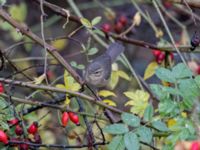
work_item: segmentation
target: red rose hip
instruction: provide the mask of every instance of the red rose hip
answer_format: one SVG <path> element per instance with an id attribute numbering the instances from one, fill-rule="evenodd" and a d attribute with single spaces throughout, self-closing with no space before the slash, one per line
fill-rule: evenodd
<path id="1" fill-rule="evenodd" d="M 38 123 L 37 122 L 33 122 L 28 129 L 28 133 L 31 134 L 35 135 L 33 134 L 37 133 L 38 129 Z"/>
<path id="2" fill-rule="evenodd" d="M 68 123 L 69 119 L 69 114 L 66 112 L 65 111 L 62 115 L 62 119 L 61 120 L 63 128 L 64 127 L 66 127 Z"/>
<path id="3" fill-rule="evenodd" d="M 107 23 L 103 24 L 101 28 L 104 33 L 107 33 L 111 31 L 111 25 Z"/>
<path id="4" fill-rule="evenodd" d="M 23 130 L 21 126 L 19 125 L 18 124 L 15 128 L 15 131 L 16 135 L 20 135 L 19 136 L 23 134 Z"/>
<path id="5" fill-rule="evenodd" d="M 80 125 L 79 120 L 79 119 L 78 115 L 72 112 L 67 113 L 69 114 L 69 117 L 71 121 L 77 125 Z"/>
<path id="6" fill-rule="evenodd" d="M 119 21 L 119 23 L 120 21 L 123 26 L 127 25 L 128 21 L 127 17 L 123 15 L 121 16 L 120 16 Z"/>
<path id="7" fill-rule="evenodd" d="M 6 133 L 4 131 L 0 130 L 0 142 L 5 143 L 3 144 L 8 144 L 8 137 Z"/>

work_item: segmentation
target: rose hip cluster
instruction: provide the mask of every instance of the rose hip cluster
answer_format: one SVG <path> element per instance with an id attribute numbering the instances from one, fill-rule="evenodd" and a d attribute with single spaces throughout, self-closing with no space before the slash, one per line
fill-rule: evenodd
<path id="1" fill-rule="evenodd" d="M 101 27 L 101 28 L 104 33 L 108 33 L 114 30 L 115 32 L 119 34 L 120 33 L 125 29 L 128 23 L 128 20 L 126 16 L 125 15 L 121 15 L 119 18 L 119 20 L 118 18 L 114 24 L 104 23 Z"/>
<path id="2" fill-rule="evenodd" d="M 62 114 L 61 123 L 62 121 L 62 126 L 65 127 L 66 127 L 69 121 L 69 119 L 78 126 L 79 124 L 80 126 L 79 119 L 78 115 L 72 112 L 65 112 Z"/>
<path id="3" fill-rule="evenodd" d="M 27 150 L 29 149 L 29 145 L 23 142 L 28 142 L 37 144 L 41 144 L 42 142 L 41 138 L 38 132 L 38 124 L 37 122 L 33 122 L 28 128 L 27 130 L 28 134 L 32 135 L 34 137 L 32 138 L 24 138 L 23 133 L 24 135 L 24 130 L 22 126 L 17 118 L 14 118 L 14 119 L 7 121 L 10 126 L 15 127 L 15 133 L 17 137 L 15 137 L 9 138 L 5 132 L 1 130 L 0 131 L 0 142 L 4 143 L 5 144 L 10 144 L 10 146 L 17 147 L 20 149 L 18 150 Z M 21 141 L 22 143 L 23 144 L 19 144 Z"/>
<path id="4" fill-rule="evenodd" d="M 166 54 L 166 53 L 159 50 L 152 50 L 152 52 L 155 57 L 157 63 L 160 64 L 165 60 Z M 169 55 L 171 60 L 175 59 L 174 58 L 173 52 L 172 54 L 170 51 Z"/>

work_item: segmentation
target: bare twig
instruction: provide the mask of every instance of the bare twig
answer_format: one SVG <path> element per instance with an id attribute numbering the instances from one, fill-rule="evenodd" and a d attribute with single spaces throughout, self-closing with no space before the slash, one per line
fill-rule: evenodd
<path id="1" fill-rule="evenodd" d="M 125 37 L 122 37 L 113 33 L 109 33 L 108 36 L 120 41 L 131 44 L 138 46 L 147 48 L 148 49 L 160 49 L 161 51 L 165 51 L 176 52 L 175 48 L 173 46 L 165 47 L 160 47 L 150 43 L 139 40 L 134 39 Z M 55 5 L 48 2 L 44 1 L 43 5 L 48 8 L 52 11 L 56 13 L 61 16 L 67 18 L 68 16 L 70 20 L 75 22 L 79 24 L 80 25 L 81 25 L 80 18 L 76 16 L 72 15 L 70 15 L 70 18 L 61 7 Z M 190 48 L 192 47 L 189 45 L 185 45 L 183 46 L 179 46 L 180 51 L 186 52 L 190 52 L 191 54 Z M 200 50 L 196 49 L 198 50 L 193 51 L 199 54 Z M 35 0 L 33 1 L 39 2 L 39 0 Z"/>
<path id="2" fill-rule="evenodd" d="M 46 47 L 48 51 L 56 60 L 62 64 L 64 68 L 68 70 L 77 82 L 81 84 L 81 85 L 85 83 L 84 82 L 82 79 L 72 68 L 63 58 L 57 51 L 54 47 L 46 43 L 45 42 L 45 46 L 43 40 L 40 38 L 29 29 L 28 27 L 17 22 L 13 19 L 12 19 L 10 15 L 5 12 L 1 7 L 0 9 L 0 17 L 7 21 L 10 24 L 14 27 L 18 29 L 19 29 L 19 31 L 23 34 L 24 34 L 29 37 L 35 41 L 39 44 Z"/>
<path id="3" fill-rule="evenodd" d="M 19 81 L 14 81 L 10 79 L 0 78 L 0 82 L 9 83 L 7 84 L 11 83 L 15 85 L 21 86 L 24 87 L 28 87 L 30 88 L 39 90 L 40 89 L 42 90 L 55 92 L 62 93 L 66 93 L 70 95 L 79 97 L 92 103 L 94 103 L 98 105 L 108 109 L 116 113 L 120 113 L 124 112 L 116 108 L 109 106 L 102 102 L 94 100 L 96 99 L 92 97 L 84 94 L 82 93 L 72 91 L 58 88 L 50 86 L 41 85 L 37 85 L 25 82 Z"/>

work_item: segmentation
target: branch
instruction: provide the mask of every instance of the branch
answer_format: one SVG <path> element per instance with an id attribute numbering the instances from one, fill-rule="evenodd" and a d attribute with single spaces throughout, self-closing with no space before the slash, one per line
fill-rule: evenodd
<path id="1" fill-rule="evenodd" d="M 158 49 L 162 51 L 176 52 L 176 51 L 173 46 L 164 47 L 160 47 L 154 44 L 153 44 L 139 40 L 134 39 L 120 36 L 113 33 L 109 33 L 108 36 L 114 38 L 116 40 L 131 44 L 138 46 L 147 48 L 148 49 Z M 44 1 L 43 5 L 52 11 L 61 16 L 65 18 L 70 18 L 68 19 L 74 22 L 78 23 L 78 25 L 81 25 L 81 22 L 79 17 L 70 14 L 69 16 L 66 12 L 66 10 L 60 7 L 45 1 Z M 182 46 L 178 46 L 178 50 L 179 48 L 181 52 L 190 52 L 191 54 L 190 48 L 192 47 L 189 45 L 186 45 Z M 197 49 L 193 52 L 200 52 L 200 49 Z M 39 0 L 32 0 L 38 3 L 41 1 Z"/>
<path id="2" fill-rule="evenodd" d="M 88 144 L 76 145 L 69 145 L 53 144 L 38 144 L 30 142 L 19 141 L 11 140 L 10 140 L 8 144 L 10 145 L 17 144 L 17 145 L 24 144 L 30 145 L 30 146 L 39 148 L 39 147 L 54 148 L 82 148 L 90 146 Z M 109 143 L 100 142 L 96 142 L 98 143 L 94 143 L 93 146 L 100 145 L 105 145 Z"/>
<path id="3" fill-rule="evenodd" d="M 84 82 L 83 80 L 73 69 L 63 58 L 57 51 L 54 47 L 45 42 L 39 37 L 35 34 L 24 24 L 23 25 L 17 22 L 7 13 L 1 8 L 0 9 L 0 17 L 6 21 L 10 24 L 15 28 L 17 29 L 23 34 L 27 36 L 39 44 L 44 47 L 46 47 L 47 50 L 60 64 L 73 76 L 76 81 L 82 85 L 84 84 Z"/>
<path id="4" fill-rule="evenodd" d="M 72 96 L 79 97 L 82 99 L 98 105 L 102 107 L 106 108 L 116 113 L 120 114 L 124 111 L 122 111 L 116 108 L 109 106 L 106 104 L 102 102 L 98 101 L 94 98 L 85 94 L 81 93 L 68 90 L 58 88 L 50 86 L 42 85 L 37 85 L 21 81 L 15 81 L 10 79 L 0 78 L 0 82 L 11 84 L 17 85 L 19 86 L 26 87 L 39 90 L 39 89 L 42 90 L 56 92 L 62 93 L 66 94 L 66 93 Z"/>

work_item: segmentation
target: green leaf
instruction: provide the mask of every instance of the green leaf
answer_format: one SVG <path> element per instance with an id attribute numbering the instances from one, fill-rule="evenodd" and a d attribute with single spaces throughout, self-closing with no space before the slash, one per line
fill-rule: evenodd
<path id="1" fill-rule="evenodd" d="M 168 93 L 164 91 L 163 91 L 162 87 L 164 86 L 157 84 L 150 84 L 150 87 L 152 91 L 156 96 L 158 99 L 159 100 L 165 99 L 168 95 Z"/>
<path id="2" fill-rule="evenodd" d="M 185 109 L 191 109 L 194 103 L 194 99 L 186 98 L 187 97 L 183 98 L 183 105 Z"/>
<path id="3" fill-rule="evenodd" d="M 180 91 L 183 97 L 187 99 L 192 99 L 198 97 L 200 95 L 199 90 L 199 88 L 193 79 L 187 79 L 183 80 L 179 80 L 178 84 L 179 82 L 179 85 Z"/>
<path id="4" fill-rule="evenodd" d="M 85 28 L 90 28 L 91 29 L 92 28 L 92 24 L 91 23 L 88 19 L 84 18 L 81 18 L 80 20 L 83 26 L 87 27 Z"/>
<path id="5" fill-rule="evenodd" d="M 145 110 L 144 115 L 144 121 L 151 121 L 151 120 L 153 116 L 154 110 L 152 105 L 150 103 Z"/>
<path id="6" fill-rule="evenodd" d="M 100 31 L 102 30 L 97 29 L 96 30 L 92 30 L 93 32 L 94 33 L 95 33 L 103 37 L 105 36 L 104 32 Z"/>
<path id="7" fill-rule="evenodd" d="M 167 115 L 172 114 L 170 115 L 175 115 L 180 112 L 179 111 L 179 110 L 177 102 L 173 101 L 169 99 L 166 99 L 166 100 L 159 103 L 159 105 L 158 109 L 161 115 Z"/>
<path id="8" fill-rule="evenodd" d="M 182 63 L 180 63 L 178 64 L 172 68 L 172 72 L 175 78 L 178 79 L 189 77 L 193 76 L 192 75 L 192 73 L 186 65 Z"/>
<path id="9" fill-rule="evenodd" d="M 191 135 L 189 131 L 189 129 L 188 131 L 185 127 L 182 131 L 181 129 L 181 133 L 180 131 L 179 136 L 180 140 L 187 140 L 190 136 Z"/>
<path id="10" fill-rule="evenodd" d="M 94 48 L 89 49 L 87 54 L 89 55 L 93 55 L 97 53 L 98 51 L 98 49 L 94 47 Z"/>
<path id="11" fill-rule="evenodd" d="M 140 127 L 139 127 L 136 132 L 138 134 L 140 142 L 141 141 L 147 143 L 151 143 L 153 136 L 151 129 L 144 126 Z"/>
<path id="12" fill-rule="evenodd" d="M 27 52 L 31 52 L 33 45 L 32 43 L 31 45 L 31 41 L 33 44 L 33 41 L 28 37 L 24 36 L 23 39 L 25 43 L 29 43 L 30 44 L 24 44 L 24 46 Z"/>
<path id="13" fill-rule="evenodd" d="M 169 131 L 169 130 L 166 125 L 166 124 L 161 121 L 154 121 L 153 123 L 152 121 L 152 126 L 158 130 L 161 131 Z"/>
<path id="14" fill-rule="evenodd" d="M 108 150 L 124 150 L 125 148 L 124 139 L 123 141 L 123 136 L 121 135 L 117 135 L 119 136 L 115 136 L 112 140 L 108 146 Z"/>
<path id="15" fill-rule="evenodd" d="M 124 137 L 124 141 L 125 145 L 128 150 L 139 150 L 140 147 L 139 140 L 136 134 L 132 132 L 129 132 L 125 134 Z"/>
<path id="16" fill-rule="evenodd" d="M 190 134 L 194 135 L 196 131 L 193 123 L 191 120 L 187 120 L 185 123 L 186 127 L 190 133 Z"/>
<path id="17" fill-rule="evenodd" d="M 77 63 L 74 61 L 72 61 L 70 62 L 71 66 L 72 66 L 76 68 L 77 67 Z"/>
<path id="18" fill-rule="evenodd" d="M 198 87 L 200 88 L 200 75 L 199 75 L 195 77 L 195 81 Z"/>
<path id="19" fill-rule="evenodd" d="M 13 27 L 7 22 L 2 22 L 1 20 L 1 24 L 0 28 L 3 30 L 8 31 L 12 31 L 13 29 Z"/>
<path id="20" fill-rule="evenodd" d="M 10 33 L 11 36 L 13 40 L 17 42 L 18 41 L 22 40 L 23 38 L 23 34 L 22 36 L 21 32 L 17 32 L 16 30 L 12 30 Z"/>
<path id="21" fill-rule="evenodd" d="M 9 130 L 9 127 L 8 123 L 4 122 L 1 120 L 1 124 L 0 122 L 1 129 L 5 130 Z"/>
<path id="22" fill-rule="evenodd" d="M 157 77 L 163 81 L 168 81 L 166 82 L 174 83 L 176 81 L 171 71 L 165 68 L 161 68 L 163 67 L 156 69 L 156 72 L 155 73 Z"/>
<path id="23" fill-rule="evenodd" d="M 7 103 L 3 97 L 0 97 L 0 109 L 4 109 L 7 105 Z"/>
<path id="24" fill-rule="evenodd" d="M 103 129 L 103 131 L 111 134 L 123 134 L 129 131 L 127 126 L 124 124 L 118 123 L 120 124 L 114 124 L 107 126 Z"/>
<path id="25" fill-rule="evenodd" d="M 82 64 L 80 64 L 76 67 L 81 70 L 85 69 L 85 66 Z"/>
<path id="26" fill-rule="evenodd" d="M 162 89 L 163 91 L 173 95 L 180 95 L 180 91 L 177 89 L 170 87 L 162 86 Z"/>
<path id="27" fill-rule="evenodd" d="M 91 23 L 93 26 L 97 24 L 101 21 L 102 17 L 100 16 L 98 16 L 94 18 Z"/>
<path id="28" fill-rule="evenodd" d="M 126 113 L 122 113 L 121 117 L 124 123 L 128 125 L 133 127 L 137 127 L 140 126 L 140 118 L 134 115 L 135 114 Z"/>

